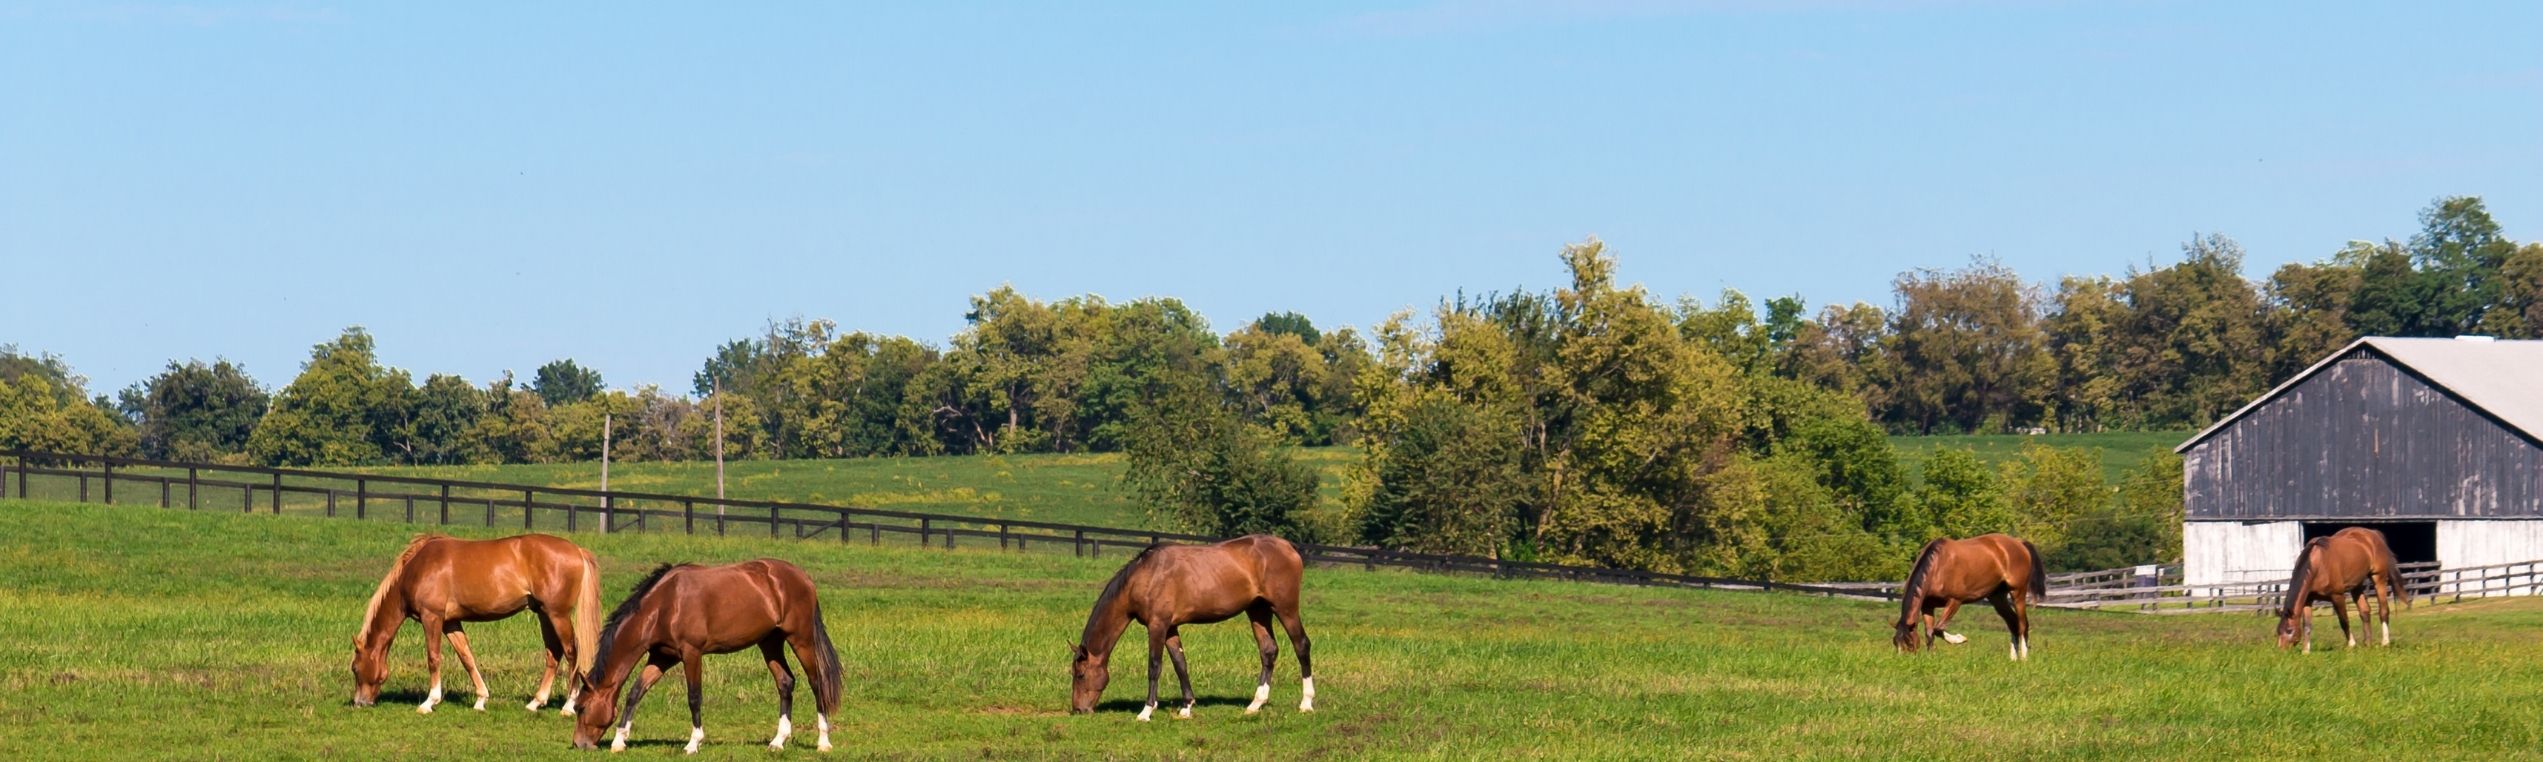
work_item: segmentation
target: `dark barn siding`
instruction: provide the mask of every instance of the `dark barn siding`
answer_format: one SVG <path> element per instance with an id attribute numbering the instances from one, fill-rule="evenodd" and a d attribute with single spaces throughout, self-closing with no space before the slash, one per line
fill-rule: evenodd
<path id="1" fill-rule="evenodd" d="M 2185 508 L 2189 519 L 2259 519 L 2311 517 L 2398 518 L 2498 518 L 2543 516 L 2543 448 L 2371 351 L 2362 349 L 2347 356 L 2200 441 L 2185 452 Z"/>

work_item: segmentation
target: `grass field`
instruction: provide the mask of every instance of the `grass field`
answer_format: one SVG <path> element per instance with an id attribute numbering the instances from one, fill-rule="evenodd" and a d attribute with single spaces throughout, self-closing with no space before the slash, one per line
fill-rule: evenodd
<path id="1" fill-rule="evenodd" d="M 2424 606 L 2400 616 L 2394 648 L 2288 654 L 2268 646 L 2266 620 L 2240 615 L 2166 617 L 2054 611 L 2039 616 L 2033 661 L 2009 663 L 1985 613 L 1964 620 L 1971 643 L 1912 658 L 1890 652 L 1884 605 L 1774 594 L 1664 590 L 1319 569 L 1309 573 L 1304 616 L 1317 644 L 1319 712 L 1298 714 L 1295 664 L 1284 655 L 1272 707 L 1256 718 L 1239 714 L 1252 686 L 1251 641 L 1240 623 L 1186 630 L 1202 707 L 1193 721 L 1133 722 L 1143 675 L 1125 664 L 1098 715 L 1066 716 L 1064 657 L 1096 589 L 1121 558 L 621 534 L 577 537 L 604 557 L 610 601 L 655 560 L 727 561 L 772 554 L 801 563 L 816 577 L 848 674 L 836 758 L 1798 758 L 1854 757 L 2137 758 L 2367 757 L 2487 759 L 2534 756 L 2543 739 L 2535 701 L 2543 690 L 2543 600 Z M 367 594 L 407 535 L 407 527 L 344 520 L 0 501 L 0 717 L 0 754 L 8 757 L 379 758 L 571 758 L 568 719 L 519 710 L 536 675 L 535 626 L 523 619 L 471 627 L 497 700 L 486 714 L 468 711 L 465 691 L 429 717 L 408 710 L 422 692 L 420 641 L 408 627 L 381 707 L 349 707 L 348 642 Z M 775 706 L 766 674 L 747 654 L 708 659 L 706 757 L 764 759 Z M 637 714 L 630 759 L 674 756 L 685 739 L 683 690 L 664 684 Z M 789 756 L 813 756 L 801 731 Z"/>
<path id="2" fill-rule="evenodd" d="M 2083 434 L 1905 436 L 1890 437 L 1902 466 L 1911 475 L 1921 473 L 1923 463 L 1936 450 L 1944 448 L 1971 449 L 1983 462 L 1993 465 L 2015 458 L 2028 442 L 2063 448 L 2078 448 L 2093 452 L 2100 458 L 2106 483 L 2117 484 L 2127 470 L 2136 466 L 2153 453 L 2169 450 L 2189 438 L 2193 432 L 2104 432 Z"/>

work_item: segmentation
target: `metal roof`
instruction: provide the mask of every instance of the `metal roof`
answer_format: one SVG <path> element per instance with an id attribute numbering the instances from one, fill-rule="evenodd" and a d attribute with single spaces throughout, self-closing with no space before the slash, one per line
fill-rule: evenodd
<path id="1" fill-rule="evenodd" d="M 2447 338 L 2366 337 L 2356 340 L 2185 441 L 2174 450 L 2182 452 L 2318 373 L 2324 368 L 2359 351 L 2371 351 L 2425 379 L 2441 391 L 2543 446 L 2543 340 L 2497 340 L 2479 337 Z"/>

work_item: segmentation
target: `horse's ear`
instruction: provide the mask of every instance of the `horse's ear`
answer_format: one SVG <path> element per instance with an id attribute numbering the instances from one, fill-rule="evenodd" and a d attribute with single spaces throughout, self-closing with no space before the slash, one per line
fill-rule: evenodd
<path id="1" fill-rule="evenodd" d="M 1088 653 L 1082 644 L 1078 643 L 1071 643 L 1070 648 L 1074 659 L 1082 660 L 1088 657 Z"/>

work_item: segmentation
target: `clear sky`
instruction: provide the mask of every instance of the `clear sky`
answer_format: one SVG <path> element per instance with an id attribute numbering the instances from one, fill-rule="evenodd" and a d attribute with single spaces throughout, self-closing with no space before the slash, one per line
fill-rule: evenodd
<path id="1" fill-rule="evenodd" d="M 1898 272 L 1993 254 L 2035 281 L 2169 260 L 2193 233 L 2224 232 L 2245 244 L 2254 277 L 2283 262 L 2324 258 L 2347 240 L 2407 237 L 2432 198 L 2480 194 L 2517 240 L 2543 239 L 2543 3 L 2062 3 L 1835 0 L 1446 0 L 1371 4 L 956 5 L 523 3 L 386 7 L 313 3 L 0 3 L 0 341 L 62 354 L 103 393 L 145 377 L 172 358 L 228 356 L 273 387 L 345 325 L 367 325 L 390 365 L 483 380 L 571 356 L 621 387 L 653 382 L 679 391 L 715 344 L 793 315 L 941 343 L 961 328 L 967 297 L 1009 282 L 1036 298 L 1179 296 L 1224 332 L 1272 309 L 1360 327 L 1453 293 L 1557 286 L 1561 246 L 1596 234 L 1622 258 L 1622 275 L 1663 295 L 1800 294 L 1812 303 L 1889 300 Z"/>

